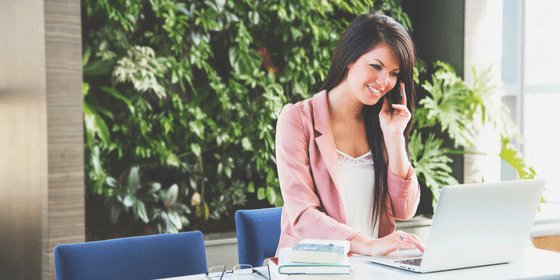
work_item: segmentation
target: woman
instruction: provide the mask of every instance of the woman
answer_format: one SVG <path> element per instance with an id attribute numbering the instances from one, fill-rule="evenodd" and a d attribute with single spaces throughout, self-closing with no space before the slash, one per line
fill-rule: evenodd
<path id="1" fill-rule="evenodd" d="M 408 138 L 414 105 L 413 94 L 413 77 L 414 47 L 411 39 L 404 27 L 389 17 L 377 14 L 364 14 L 351 22 L 339 39 L 328 74 L 320 92 L 311 98 L 283 108 L 277 123 L 276 154 L 280 185 L 284 203 L 282 218 L 282 231 L 278 248 L 291 247 L 306 238 L 349 240 L 351 252 L 369 255 L 385 255 L 402 248 L 424 250 L 424 246 L 417 236 L 399 231 L 395 232 L 394 219 L 406 220 L 414 216 L 419 200 L 419 186 L 408 156 Z M 386 95 L 395 87 L 400 87 L 403 94 L 399 104 L 389 104 Z"/>

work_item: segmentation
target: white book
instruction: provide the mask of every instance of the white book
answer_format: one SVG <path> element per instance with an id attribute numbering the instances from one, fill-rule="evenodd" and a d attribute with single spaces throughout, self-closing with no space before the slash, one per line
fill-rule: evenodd
<path id="1" fill-rule="evenodd" d="M 354 280 L 354 274 L 351 269 L 348 274 L 283 274 L 279 273 L 278 258 L 271 258 L 268 264 L 268 268 L 270 272 L 270 279 L 273 280 Z M 280 249 L 280 253 L 284 249 Z M 289 250 L 291 248 L 284 248 Z"/>
<path id="2" fill-rule="evenodd" d="M 307 243 L 320 244 L 327 245 L 332 244 L 344 247 L 345 252 L 346 256 L 349 253 L 350 249 L 350 241 L 346 240 L 335 240 L 317 239 L 304 239 L 298 243 Z"/>
<path id="3" fill-rule="evenodd" d="M 339 264 L 327 264 L 305 263 L 292 262 L 290 259 L 290 253 L 292 248 L 283 248 L 279 250 L 278 265 L 278 272 L 281 274 L 320 274 L 324 275 L 329 274 L 350 274 L 350 263 L 348 257 L 344 256 Z"/>

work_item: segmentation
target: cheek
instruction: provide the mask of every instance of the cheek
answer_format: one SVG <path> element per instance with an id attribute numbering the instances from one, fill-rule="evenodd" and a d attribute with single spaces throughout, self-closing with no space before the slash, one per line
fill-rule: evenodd
<path id="1" fill-rule="evenodd" d="M 392 90 L 395 86 L 399 86 L 397 82 L 398 82 L 398 80 L 395 76 L 394 78 L 391 78 L 390 83 L 390 87 Z"/>
<path id="2" fill-rule="evenodd" d="M 353 69 L 354 71 L 349 72 L 348 76 L 348 80 L 355 86 L 363 86 L 363 84 L 368 82 L 371 78 L 370 74 L 364 71 L 360 71 L 359 69 Z"/>

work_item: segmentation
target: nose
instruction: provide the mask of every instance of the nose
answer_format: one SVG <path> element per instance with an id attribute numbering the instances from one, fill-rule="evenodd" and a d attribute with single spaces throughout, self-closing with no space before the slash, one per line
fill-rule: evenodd
<path id="1" fill-rule="evenodd" d="M 381 85 L 385 87 L 387 87 L 390 80 L 389 75 L 389 73 L 385 71 L 383 71 L 377 75 L 377 84 Z"/>

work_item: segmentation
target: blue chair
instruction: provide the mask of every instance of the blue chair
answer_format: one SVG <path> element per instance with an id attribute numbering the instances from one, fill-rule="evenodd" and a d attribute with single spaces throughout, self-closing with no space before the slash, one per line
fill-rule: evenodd
<path id="1" fill-rule="evenodd" d="M 155 279 L 204 273 L 208 270 L 203 235 L 198 231 L 180 233 L 133 237 L 73 244 L 61 244 L 56 246 L 54 251 L 55 265 L 56 280 L 111 279 Z"/>
<path id="2" fill-rule="evenodd" d="M 249 264 L 255 267 L 262 266 L 265 258 L 274 257 L 278 246 L 281 230 L 281 221 L 282 207 L 273 208 L 250 210 L 240 210 L 236 211 L 235 218 L 238 247 L 238 262 L 242 264 Z"/>

